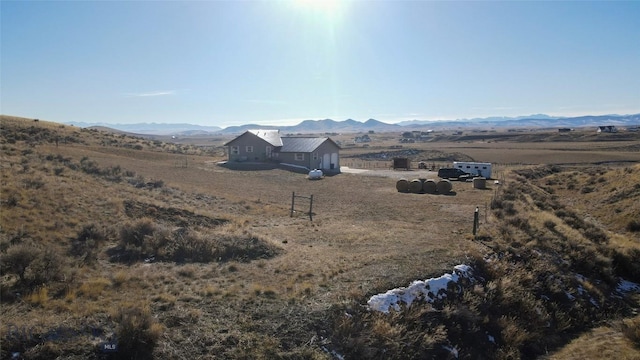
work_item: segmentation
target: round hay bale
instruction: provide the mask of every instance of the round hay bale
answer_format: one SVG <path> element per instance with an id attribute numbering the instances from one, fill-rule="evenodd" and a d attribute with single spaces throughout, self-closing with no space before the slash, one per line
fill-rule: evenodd
<path id="1" fill-rule="evenodd" d="M 435 194 L 437 190 L 437 186 L 436 181 L 432 179 L 427 179 L 423 184 L 423 192 L 430 194 Z"/>
<path id="2" fill-rule="evenodd" d="M 441 194 L 447 194 L 452 190 L 452 186 L 451 181 L 444 179 L 438 182 L 436 186 L 437 192 Z"/>
<path id="3" fill-rule="evenodd" d="M 396 188 L 398 192 L 408 192 L 409 188 L 409 182 L 405 179 L 399 179 L 396 184 Z"/>
<path id="4" fill-rule="evenodd" d="M 486 187 L 486 178 L 480 177 L 473 179 L 473 188 L 476 189 L 485 189 Z"/>
<path id="5" fill-rule="evenodd" d="M 409 191 L 412 193 L 418 193 L 422 192 L 422 181 L 419 179 L 414 179 L 409 182 Z"/>

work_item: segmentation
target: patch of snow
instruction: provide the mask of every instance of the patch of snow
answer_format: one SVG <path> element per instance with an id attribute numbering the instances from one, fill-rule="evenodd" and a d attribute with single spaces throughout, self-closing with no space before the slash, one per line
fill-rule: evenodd
<path id="1" fill-rule="evenodd" d="M 619 293 L 640 292 L 640 284 L 629 281 L 622 279 L 621 279 L 616 289 Z"/>
<path id="2" fill-rule="evenodd" d="M 330 350 L 323 346 L 322 347 L 322 348 L 325 352 L 329 354 L 334 358 L 340 360 L 345 360 L 345 357 L 334 350 Z"/>
<path id="3" fill-rule="evenodd" d="M 488 340 L 490 342 L 494 344 L 496 344 L 495 339 L 493 336 L 487 334 Z"/>
<path id="4" fill-rule="evenodd" d="M 589 295 L 589 302 L 597 308 L 599 308 L 599 305 L 597 301 L 591 296 L 590 296 L 589 292 L 580 285 L 579 285 L 577 289 L 578 293 L 580 296 Z M 584 277 L 583 277 L 581 281 L 584 281 Z"/>
<path id="5" fill-rule="evenodd" d="M 349 173 L 358 174 L 367 172 L 370 170 L 362 169 L 353 169 L 345 166 L 341 166 L 340 168 L 341 172 L 345 173 Z"/>
<path id="6" fill-rule="evenodd" d="M 574 296 L 568 292 L 566 291 L 565 290 L 565 294 L 570 301 L 571 301 L 575 300 L 575 296 Z"/>
<path id="7" fill-rule="evenodd" d="M 459 356 L 458 349 L 454 347 L 444 346 L 443 347 L 443 348 L 449 351 L 452 355 L 453 356 L 457 359 Z"/>
<path id="8" fill-rule="evenodd" d="M 295 168 L 297 168 L 309 171 L 311 170 L 307 167 L 299 165 L 286 163 L 280 163 L 280 165 L 287 166 Z"/>
<path id="9" fill-rule="evenodd" d="M 471 278 L 472 268 L 467 265 L 456 265 L 452 274 L 447 273 L 437 278 L 432 278 L 424 281 L 418 280 L 411 283 L 409 287 L 403 287 L 390 290 L 385 293 L 374 295 L 369 299 L 367 303 L 370 309 L 388 314 L 391 307 L 398 312 L 400 309 L 400 304 L 403 303 L 408 307 L 417 299 L 421 299 L 432 304 L 433 300 L 446 298 L 446 292 L 448 284 L 452 282 L 456 283 L 462 278 Z"/>

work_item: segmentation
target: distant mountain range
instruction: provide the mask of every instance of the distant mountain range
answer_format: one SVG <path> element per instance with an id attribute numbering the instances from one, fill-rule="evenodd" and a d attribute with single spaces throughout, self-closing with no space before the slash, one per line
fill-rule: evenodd
<path id="1" fill-rule="evenodd" d="M 65 124 L 71 125 L 84 128 L 93 127 L 103 127 L 110 128 L 130 133 L 152 135 L 176 135 L 174 134 L 188 135 L 207 134 L 217 132 L 222 130 L 222 127 L 212 126 L 207 126 L 195 125 L 184 123 L 167 124 L 165 123 L 147 123 L 125 124 L 90 123 L 82 122 L 66 122 Z"/>
<path id="2" fill-rule="evenodd" d="M 640 114 L 624 115 L 594 115 L 574 117 L 555 117 L 543 114 L 536 114 L 527 116 L 511 117 L 494 117 L 452 120 L 419 120 L 405 121 L 395 124 L 389 124 L 373 119 L 362 122 L 351 119 L 336 121 L 331 119 L 317 120 L 305 120 L 295 126 L 275 126 L 252 124 L 222 128 L 215 126 L 205 126 L 182 123 L 176 124 L 141 123 L 137 124 L 114 124 L 71 122 L 66 124 L 82 127 L 106 127 L 137 134 L 191 136 L 217 134 L 238 134 L 250 129 L 278 129 L 283 133 L 319 133 L 382 132 L 420 130 L 436 130 L 470 128 L 567 128 L 592 127 L 608 125 L 621 126 L 640 126 Z"/>
<path id="3" fill-rule="evenodd" d="M 569 128 L 588 127 L 592 127 L 608 125 L 621 126 L 638 126 L 640 123 L 640 114 L 622 115 L 610 114 L 612 115 L 590 115 L 574 117 L 555 117 L 542 114 L 514 117 L 493 117 L 455 120 L 433 121 L 422 121 L 416 120 L 403 122 L 398 124 L 406 127 L 419 126 L 428 126 L 438 128 L 467 128 L 471 127 L 492 128 L 559 128 L 564 127 Z"/>

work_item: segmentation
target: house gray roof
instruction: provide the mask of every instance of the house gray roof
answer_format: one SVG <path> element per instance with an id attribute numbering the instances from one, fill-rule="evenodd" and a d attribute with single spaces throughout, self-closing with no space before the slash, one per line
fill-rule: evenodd
<path id="1" fill-rule="evenodd" d="M 311 138 L 301 137 L 282 137 L 283 147 L 278 151 L 283 152 L 309 153 L 314 151 L 324 142 L 329 138 L 324 137 L 322 138 L 315 137 Z"/>
<path id="2" fill-rule="evenodd" d="M 258 129 L 256 130 L 247 130 L 251 133 L 255 135 L 264 140 L 275 147 L 283 146 L 283 142 L 280 137 L 279 130 L 268 130 Z"/>

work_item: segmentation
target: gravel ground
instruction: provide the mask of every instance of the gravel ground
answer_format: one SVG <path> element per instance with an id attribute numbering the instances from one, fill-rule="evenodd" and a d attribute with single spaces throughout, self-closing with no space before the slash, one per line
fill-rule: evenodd
<path id="1" fill-rule="evenodd" d="M 341 166 L 339 170 L 343 173 L 358 174 L 368 176 L 376 176 L 393 178 L 398 179 L 404 178 L 409 180 L 418 178 L 433 179 L 437 179 L 437 172 L 420 169 L 404 170 L 383 170 L 377 169 L 373 170 L 365 169 L 358 169 Z"/>

